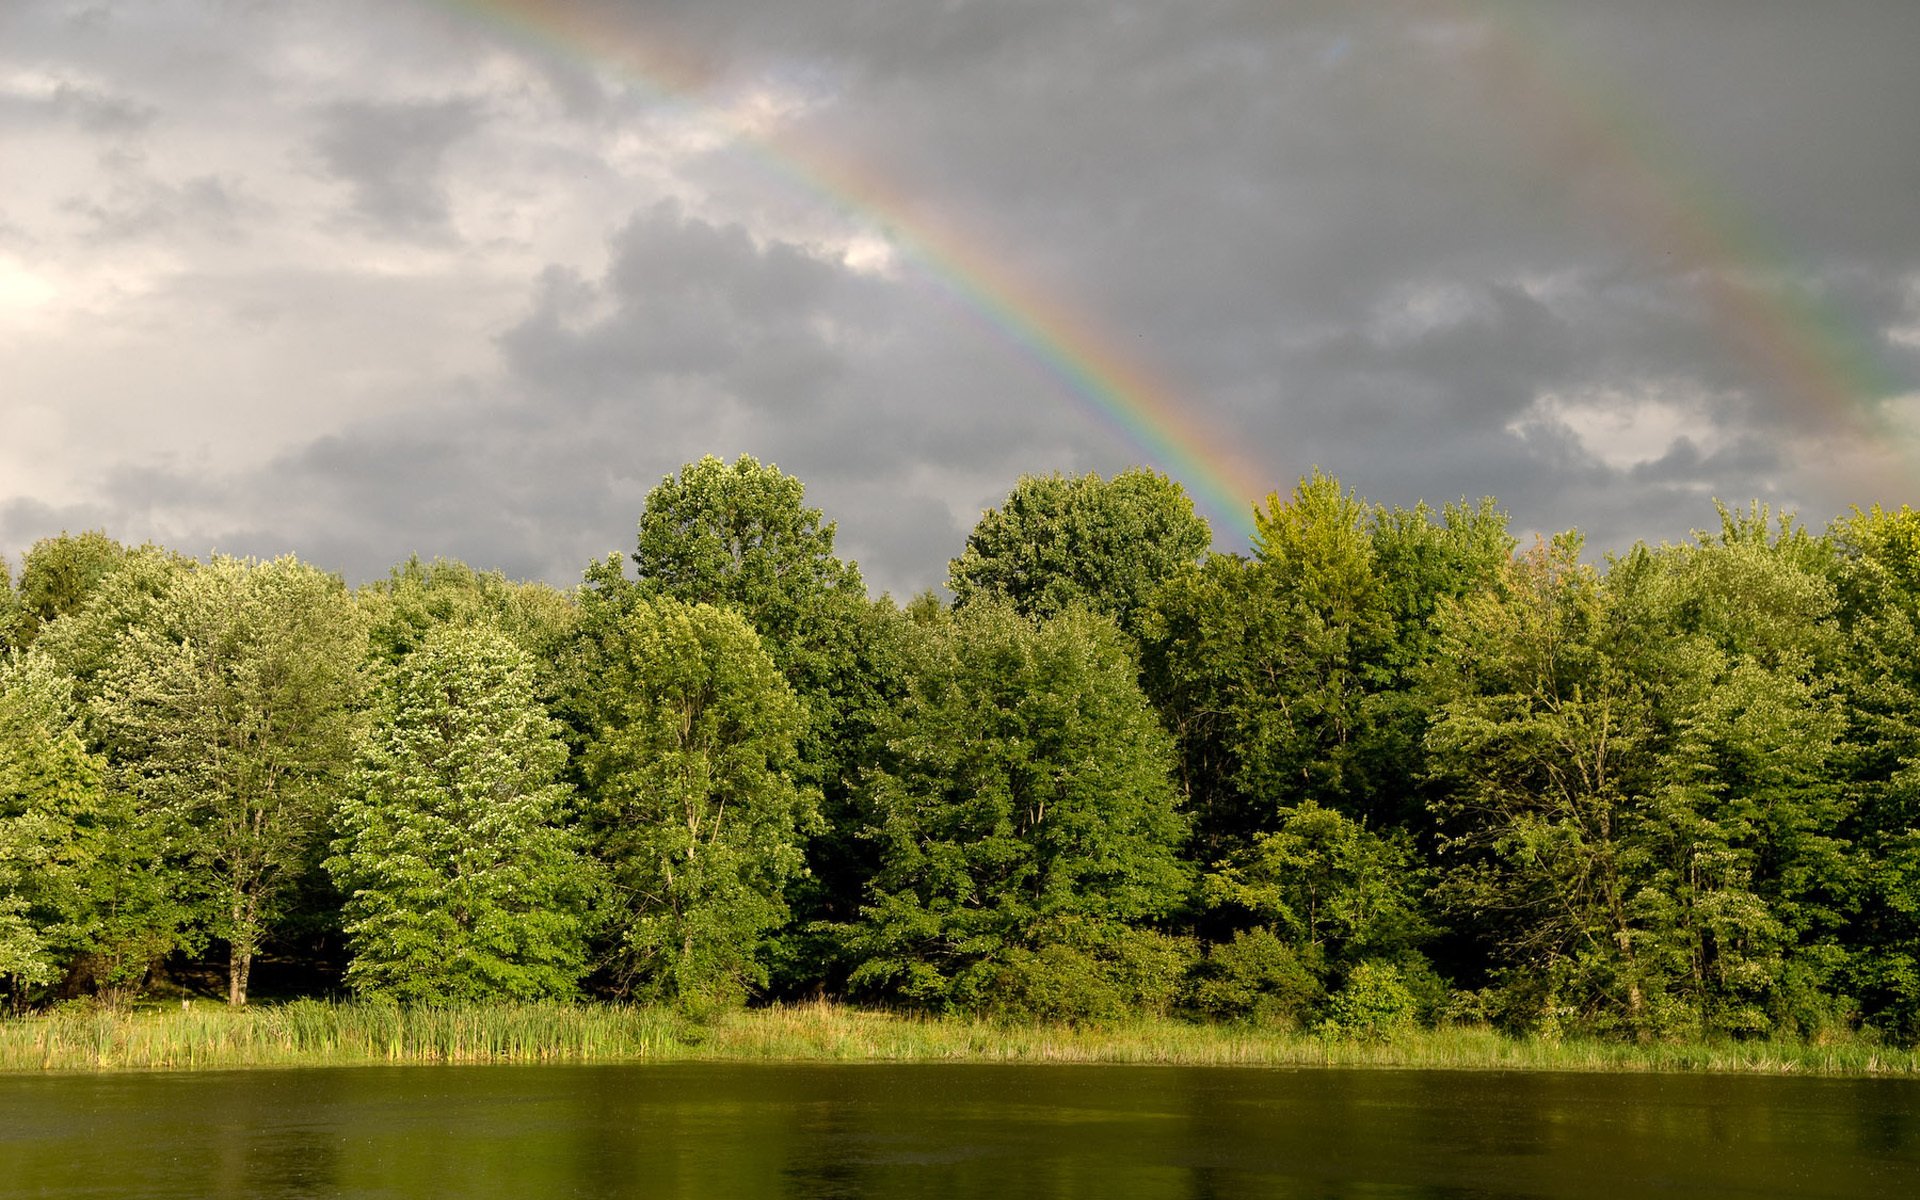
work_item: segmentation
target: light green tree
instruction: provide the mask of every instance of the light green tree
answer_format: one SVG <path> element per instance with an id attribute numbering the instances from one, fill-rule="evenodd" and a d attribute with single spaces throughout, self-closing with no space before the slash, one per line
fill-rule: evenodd
<path id="1" fill-rule="evenodd" d="M 567 759 L 559 728 L 536 701 L 530 658 L 498 631 L 449 625 L 433 630 L 383 680 L 361 748 L 354 784 L 340 803 L 329 871 L 345 898 L 344 929 L 353 955 L 346 981 L 359 993 L 410 1002 L 571 997 L 587 967 L 587 920 L 596 880 L 572 826 L 572 791 L 558 779 Z"/>
<path id="2" fill-rule="evenodd" d="M 102 812 L 104 763 L 85 749 L 77 732 L 69 682 L 57 674 L 46 657 L 29 653 L 0 660 L 0 984 L 15 1007 L 24 1006 L 39 988 L 55 980 L 88 939 L 84 884 Z"/>
<path id="3" fill-rule="evenodd" d="M 1098 474 L 1023 476 L 1000 507 L 986 510 L 970 534 L 962 554 L 950 562 L 948 583 L 959 607 L 997 596 L 1025 615 L 1047 617 L 1079 605 L 1110 616 L 1131 633 L 1139 613 L 1161 582 L 1200 559 L 1213 538 L 1179 482 L 1145 468 L 1130 468 L 1105 481 Z"/>
<path id="4" fill-rule="evenodd" d="M 571 631 L 575 612 L 567 595 L 543 583 L 515 582 L 496 571 L 479 571 L 458 560 L 438 558 L 424 564 L 417 556 L 393 568 L 387 578 L 363 585 L 354 595 L 367 621 L 371 653 L 376 662 L 395 664 L 421 645 L 434 629 L 447 625 L 464 628 L 484 626 L 501 631 L 531 658 L 537 672 L 553 660 Z"/>
<path id="5" fill-rule="evenodd" d="M 176 856 L 186 864 L 206 902 L 206 929 L 228 944 L 228 1002 L 245 1004 L 251 967 L 292 877 L 302 866 L 349 774 L 366 651 L 365 630 L 341 581 L 289 557 L 264 563 L 218 557 L 206 565 L 176 573 L 140 621 L 121 635 L 92 706 L 112 760 L 126 775 L 146 808 L 164 816 Z"/>
<path id="6" fill-rule="evenodd" d="M 579 703 L 589 726 L 581 762 L 594 845 L 610 876 L 614 970 L 623 991 L 697 1007 L 738 1003 L 767 980 L 766 941 L 787 917 L 786 887 L 802 867 L 802 842 L 817 820 L 817 795 L 794 779 L 803 712 L 752 627 L 735 611 L 663 598 L 637 601 L 599 633 L 584 662 Z"/>
<path id="7" fill-rule="evenodd" d="M 24 644 L 22 625 L 23 614 L 14 585 L 11 568 L 4 556 L 0 556 L 0 654 Z"/>
<path id="8" fill-rule="evenodd" d="M 123 639 L 134 629 L 148 625 L 155 617 L 161 599 L 194 564 L 192 560 L 149 544 L 117 556 L 115 564 L 83 592 L 75 595 L 72 607 L 65 607 L 44 622 L 33 619 L 33 648 L 49 655 L 62 673 L 72 678 L 75 700 L 82 705 L 89 743 L 97 749 L 104 741 L 104 733 L 96 727 L 92 705 L 104 685 L 104 676 L 118 654 Z"/>

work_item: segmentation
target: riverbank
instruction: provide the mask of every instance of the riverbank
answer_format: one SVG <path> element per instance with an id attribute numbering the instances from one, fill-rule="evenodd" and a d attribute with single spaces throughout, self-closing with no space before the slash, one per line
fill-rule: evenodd
<path id="1" fill-rule="evenodd" d="M 235 1011 L 203 1003 L 186 1010 L 72 1011 L 0 1021 L 0 1072 L 217 1069 L 371 1064 L 704 1061 L 1131 1063 L 1136 1064 L 1629 1072 L 1690 1072 L 1920 1076 L 1920 1053 L 1857 1041 L 1810 1043 L 1641 1044 L 1567 1039 L 1516 1038 L 1478 1027 L 1409 1031 L 1378 1043 L 1167 1019 L 1099 1025 L 1007 1024 L 961 1018 L 930 1018 L 823 1004 L 781 1006 L 725 1014 L 702 1023 L 662 1008 L 543 1004 L 404 1009 L 378 1005 L 307 1000 Z"/>

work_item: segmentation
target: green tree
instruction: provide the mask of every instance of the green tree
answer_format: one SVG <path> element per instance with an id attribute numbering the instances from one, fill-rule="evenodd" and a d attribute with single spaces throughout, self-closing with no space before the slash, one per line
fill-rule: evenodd
<path id="1" fill-rule="evenodd" d="M 129 774 L 145 806 L 168 815 L 177 851 L 191 867 L 208 902 L 208 930 L 229 944 L 229 1003 L 245 1004 L 251 966 L 291 878 L 300 869 L 349 773 L 366 646 L 364 629 L 340 580 L 290 558 L 261 563 L 218 557 L 209 564 L 176 575 L 143 621 L 122 635 L 94 706 L 112 760 Z"/>
<path id="2" fill-rule="evenodd" d="M 371 653 L 377 662 L 396 664 L 421 645 L 440 626 L 493 628 L 506 635 L 532 659 L 536 671 L 557 655 L 571 631 L 575 613 L 567 595 L 545 584 L 513 582 L 498 572 L 481 572 L 457 560 L 438 558 L 425 564 L 416 556 L 392 569 L 388 577 L 362 586 L 355 595 L 368 624 Z M 550 680 L 538 680 L 539 686 L 551 686 Z"/>
<path id="3" fill-rule="evenodd" d="M 1212 541 L 1211 532 L 1178 482 L 1145 468 L 1130 468 L 1105 481 L 1096 472 L 1080 476 L 1023 476 L 1001 506 L 986 511 L 970 534 L 962 554 L 950 562 L 948 583 L 959 607 L 997 596 L 1026 616 L 1051 617 L 1077 605 L 1112 616 L 1125 631 L 1134 632 L 1138 615 L 1160 583 L 1199 560 Z"/>
<path id="4" fill-rule="evenodd" d="M 698 1007 L 737 1003 L 767 980 L 766 941 L 787 917 L 785 889 L 801 868 L 803 839 L 817 821 L 817 794 L 795 780 L 803 712 L 755 632 L 737 612 L 664 598 L 633 603 L 613 624 L 594 624 L 580 704 L 590 730 L 582 756 L 590 828 L 613 891 L 614 972 L 621 991 Z"/>
<path id="5" fill-rule="evenodd" d="M 23 629 L 24 616 L 13 581 L 11 568 L 4 556 L 0 556 L 0 654 L 24 644 Z"/>
<path id="6" fill-rule="evenodd" d="M 1185 899 L 1189 879 L 1177 856 L 1185 824 L 1174 808 L 1171 743 L 1139 690 L 1128 641 L 1109 620 L 1077 609 L 1036 626 L 1003 604 L 977 602 L 925 630 L 910 694 L 888 727 L 885 754 L 868 778 L 865 800 L 881 863 L 854 945 L 860 963 L 851 978 L 858 988 L 933 1005 L 1066 1016 L 1102 1015 L 1169 1003 L 1185 965 L 1179 946 L 1151 931 Z"/>
<path id="7" fill-rule="evenodd" d="M 75 700 L 86 708 L 82 718 L 88 726 L 88 740 L 96 749 L 104 742 L 104 734 L 94 725 L 92 705 L 104 686 L 104 678 L 130 631 L 153 622 L 162 598 L 195 563 L 191 560 L 149 544 L 127 552 L 82 595 L 48 622 L 34 624 L 33 647 L 49 655 L 61 671 L 73 679 Z"/>
<path id="8" fill-rule="evenodd" d="M 1814 1035 L 1851 1019 L 1850 1002 L 1842 996 L 1847 962 L 1840 940 L 1859 883 L 1847 828 L 1852 806 L 1842 782 L 1845 717 L 1832 666 L 1837 645 L 1831 547 L 1757 505 L 1745 513 L 1721 508 L 1721 530 L 1653 556 L 1649 580 L 1630 590 L 1631 572 L 1617 566 L 1608 583 L 1626 605 L 1644 593 L 1642 676 L 1657 697 L 1663 734 L 1649 800 L 1655 879 L 1635 902 L 1648 941 L 1666 951 L 1667 988 L 1688 1008 L 1692 1022 L 1711 1031 Z"/>
<path id="9" fill-rule="evenodd" d="M 353 956 L 346 979 L 357 992 L 410 1002 L 571 997 L 586 969 L 587 916 L 595 879 L 571 826 L 571 791 L 558 778 L 566 763 L 565 741 L 534 695 L 532 662 L 504 633 L 447 625 L 431 631 L 382 683 L 360 751 L 354 785 L 340 803 L 329 871 L 347 900 L 343 923 Z"/>
<path id="10" fill-rule="evenodd" d="M 1419 816 L 1421 759 L 1427 709 L 1417 696 L 1422 664 L 1432 653 L 1431 617 L 1441 601 L 1489 585 L 1510 552 L 1503 518 L 1490 504 L 1449 506 L 1437 523 L 1429 511 L 1372 509 L 1330 477 L 1315 472 L 1284 501 L 1276 493 L 1257 516 L 1256 558 L 1217 555 L 1165 582 L 1140 622 L 1144 684 L 1179 743 L 1183 784 L 1197 822 L 1196 845 L 1202 861 L 1212 862 L 1244 849 L 1255 834 L 1272 831 L 1281 812 L 1310 801 L 1378 824 L 1415 823 Z"/>
<path id="11" fill-rule="evenodd" d="M 744 455 L 729 465 L 711 455 L 662 480 L 646 499 L 633 560 L 638 580 L 628 585 L 612 559 L 591 569 L 581 596 L 583 621 L 616 618 L 627 605 L 647 597 L 730 608 L 747 620 L 798 700 L 803 714 L 794 776 L 819 794 L 823 815 L 806 848 L 807 869 L 789 887 L 797 922 L 772 957 L 786 990 L 845 975 L 836 930 L 854 919 L 872 862 L 852 836 L 858 825 L 850 801 L 861 765 L 870 758 L 874 729 L 905 689 L 891 632 L 897 616 L 890 601 L 869 602 L 857 566 L 834 553 L 835 526 L 807 504 L 801 480 Z"/>
<path id="12" fill-rule="evenodd" d="M 1401 961 L 1430 974 L 1416 948 L 1433 932 L 1422 909 L 1429 880 L 1409 835 L 1397 828 L 1380 835 L 1338 812 L 1309 803 L 1284 812 L 1275 831 L 1257 835 L 1250 847 L 1215 865 L 1202 882 L 1204 901 L 1236 927 L 1233 939 L 1211 946 L 1195 987 L 1200 1007 L 1217 1015 L 1255 1017 L 1298 1024 L 1325 989 L 1367 962 Z"/>
<path id="13" fill-rule="evenodd" d="M 17 600 L 16 644 L 24 647 L 32 642 L 41 628 L 63 615 L 79 611 L 133 551 L 99 531 L 88 531 L 76 536 L 65 533 L 36 542 L 24 558 Z"/>
<path id="14" fill-rule="evenodd" d="M 1862 895 L 1848 940 L 1856 949 L 1853 975 L 1868 1020 L 1906 1042 L 1920 1041 L 1920 513 L 1906 506 L 1891 511 L 1876 506 L 1834 522 L 1840 663 L 1844 710 L 1848 716 L 1846 776 L 1860 802 L 1852 823 L 1862 870 Z"/>
<path id="15" fill-rule="evenodd" d="M 0 981 L 15 1007 L 23 1006 L 37 989 L 55 980 L 85 943 L 86 896 L 82 888 L 94 831 L 102 812 L 104 763 L 86 750 L 76 731 L 69 682 L 57 674 L 44 656 L 29 654 L 0 661 Z"/>
<path id="16" fill-rule="evenodd" d="M 1622 661 L 1624 630 L 1596 571 L 1580 563 L 1578 536 L 1564 535 L 1514 560 L 1493 589 L 1443 606 L 1433 672 L 1434 719 L 1427 741 L 1432 769 L 1442 786 L 1434 801 L 1443 874 L 1437 891 L 1455 919 L 1483 939 L 1506 983 L 1508 1011 L 1525 1023 L 1617 1013 L 1638 1024 L 1648 1013 L 1646 972 L 1629 905 L 1644 877 L 1632 848 L 1635 791 L 1645 788 L 1653 710 L 1645 686 Z"/>

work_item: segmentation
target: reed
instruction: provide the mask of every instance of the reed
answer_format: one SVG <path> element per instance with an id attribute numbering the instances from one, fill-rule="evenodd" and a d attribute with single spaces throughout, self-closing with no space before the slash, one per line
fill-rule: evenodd
<path id="1" fill-rule="evenodd" d="M 1920 1055 L 1861 1040 L 1824 1044 L 1773 1042 L 1655 1044 L 1511 1037 L 1481 1027 L 1410 1031 L 1383 1041 L 1352 1041 L 1306 1033 L 1160 1019 L 1085 1025 L 1007 1023 L 956 1017 L 929 1017 L 821 1003 L 750 1009 L 699 1022 L 665 1008 L 549 1003 L 414 1007 L 304 1000 L 235 1011 L 207 1004 L 184 1010 L 114 1011 L 81 1009 L 0 1021 L 0 1071 L 98 1071 L 132 1069 L 210 1069 L 403 1063 L 480 1063 L 729 1061 L 1085 1063 L 1550 1071 L 1795 1073 L 1830 1075 L 1920 1075 Z"/>

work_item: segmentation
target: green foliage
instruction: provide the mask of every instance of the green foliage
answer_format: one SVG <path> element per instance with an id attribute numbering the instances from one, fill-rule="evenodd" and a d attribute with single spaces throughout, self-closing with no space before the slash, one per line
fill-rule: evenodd
<path id="1" fill-rule="evenodd" d="M 294 873 L 301 869 L 350 770 L 366 642 L 358 616 L 339 580 L 290 558 L 261 563 L 218 557 L 206 566 L 174 573 L 141 620 L 121 634 L 92 705 L 113 762 L 124 770 L 143 807 L 163 817 L 174 854 L 188 866 L 205 901 L 207 930 L 229 945 L 229 1001 L 244 1004 L 250 967 Z"/>
<path id="2" fill-rule="evenodd" d="M 0 556 L 0 654 L 24 644 L 23 630 L 24 616 L 13 581 L 11 567 L 4 556 Z"/>
<path id="3" fill-rule="evenodd" d="M 1141 622 L 1144 683 L 1179 744 L 1183 779 L 1198 824 L 1196 842 L 1206 862 L 1242 849 L 1256 833 L 1271 830 L 1282 811 L 1308 801 L 1384 824 L 1418 821 L 1427 706 L 1417 696 L 1420 669 L 1432 653 L 1432 616 L 1441 602 L 1487 586 L 1505 561 L 1511 544 L 1501 515 L 1489 504 L 1448 507 L 1437 524 L 1428 509 L 1372 510 L 1332 478 L 1315 472 L 1285 501 L 1275 494 L 1257 516 L 1256 559 L 1219 556 L 1168 581 Z"/>
<path id="4" fill-rule="evenodd" d="M 101 815 L 104 763 L 87 752 L 76 731 L 69 682 L 57 674 L 46 657 L 29 653 L 0 661 L 0 981 L 14 1005 L 22 1005 L 40 988 L 56 980 L 86 941 L 87 895 L 83 889 Z"/>
<path id="5" fill-rule="evenodd" d="M 1419 908 L 1428 884 L 1410 838 L 1402 829 L 1380 835 L 1339 813 L 1310 803 L 1284 813 L 1277 831 L 1256 836 L 1252 846 L 1217 865 L 1203 883 L 1203 894 L 1211 905 L 1242 911 L 1302 949 L 1311 958 L 1337 964 L 1351 958 L 1394 954 L 1415 946 L 1431 932 Z"/>
<path id="6" fill-rule="evenodd" d="M 1624 846 L 1632 796 L 1647 765 L 1646 742 L 1652 717 L 1646 690 L 1620 663 L 1621 631 L 1597 573 L 1579 562 L 1579 540 L 1562 536 L 1513 562 L 1493 589 L 1443 607 L 1431 683 L 1436 710 L 1427 745 L 1435 773 L 1449 786 L 1434 803 L 1444 867 L 1439 893 L 1449 909 L 1497 947 L 1495 959 L 1553 997 L 1571 988 L 1580 1007 L 1607 1006 L 1637 1020 L 1646 1008 L 1644 973 L 1626 906 L 1637 885 Z"/>
<path id="7" fill-rule="evenodd" d="M 1303 954 L 1296 944 L 1283 939 L 1268 928 L 1237 930 L 1230 940 L 1210 946 L 1193 982 L 1193 1006 L 1208 1016 L 1293 1028 L 1302 1026 L 1323 997 L 1322 967 L 1317 955 Z"/>
<path id="8" fill-rule="evenodd" d="M 824 821 L 810 826 L 805 871 L 790 882 L 799 920 L 772 957 L 787 991 L 798 990 L 802 982 L 845 975 L 831 930 L 854 918 L 871 862 L 853 836 L 860 824 L 850 804 L 859 771 L 872 758 L 874 729 L 905 689 L 892 630 L 897 613 L 891 602 L 869 603 L 857 566 L 834 552 L 835 526 L 805 502 L 802 482 L 746 455 L 729 465 L 710 455 L 663 480 L 647 497 L 633 560 L 639 578 L 629 586 L 610 562 L 590 570 L 583 608 L 616 613 L 639 598 L 664 598 L 729 608 L 746 618 L 799 702 L 802 720 L 792 772 L 803 785 L 818 792 Z"/>
<path id="9" fill-rule="evenodd" d="M 1178 482 L 1152 471 L 1134 467 L 1104 481 L 1098 474 L 1023 476 L 1000 508 L 986 510 L 970 535 L 963 553 L 950 562 L 948 583 L 961 607 L 989 598 L 1003 599 L 1024 616 L 1051 617 L 1080 606 L 1111 616 L 1124 629 L 1134 631 L 1137 617 L 1161 582 L 1196 562 L 1211 543 L 1211 532 Z"/>
<path id="10" fill-rule="evenodd" d="M 46 539 L 0 588 L 0 920 L 0 984 L 15 1005 L 96 989 L 112 1002 L 211 946 L 227 951 L 233 1000 L 263 939 L 294 952 L 346 917 L 361 991 L 420 1000 L 567 995 L 582 982 L 709 1012 L 746 999 L 844 991 L 981 1017 L 1110 1022 L 1183 1005 L 1216 1018 L 1322 1032 L 1319 1054 L 1370 1055 L 1445 1011 L 1559 1038 L 1592 1034 L 1674 1044 L 1696 1038 L 1920 1038 L 1920 514 L 1858 509 L 1821 537 L 1761 506 L 1720 509 L 1717 528 L 1594 565 L 1571 534 L 1519 554 L 1493 502 L 1381 509 L 1317 471 L 1259 509 L 1251 555 L 1204 557 L 1207 533 L 1176 484 L 1152 472 L 1023 478 L 950 563 L 956 603 L 872 601 L 798 481 L 767 465 L 704 458 L 649 494 L 628 580 L 617 557 L 596 565 L 573 597 L 447 562 L 411 560 L 356 595 L 299 563 L 195 562 L 94 534 Z M 334 868 L 351 895 L 331 894 L 315 866 L 336 803 Z M 379 681 L 377 728 L 353 753 L 365 681 Z"/>
<path id="11" fill-rule="evenodd" d="M 834 556 L 835 526 L 804 503 L 804 485 L 797 479 L 745 455 L 729 465 L 710 455 L 665 479 L 646 496 L 635 554 L 639 595 L 729 607 L 741 613 L 758 633 L 796 691 L 804 696 L 829 691 L 848 648 L 843 622 L 866 602 L 858 567 Z"/>
<path id="12" fill-rule="evenodd" d="M 1385 1041 L 1409 1031 L 1419 1022 L 1420 1001 L 1397 964 L 1378 960 L 1369 960 L 1358 964 L 1349 973 L 1343 986 L 1328 999 L 1322 1030 L 1334 1036 L 1362 1040 Z"/>
<path id="13" fill-rule="evenodd" d="M 608 868 L 614 895 L 614 975 L 622 993 L 674 1001 L 696 1008 L 737 1003 L 766 981 L 765 942 L 787 915 L 785 887 L 801 867 L 801 840 L 816 821 L 816 794 L 794 781 L 802 711 L 753 629 L 736 612 L 662 598 L 636 602 L 612 623 L 592 626 L 596 639 L 586 651 L 579 703 L 589 731 L 581 762 L 596 853 Z"/>
<path id="14" fill-rule="evenodd" d="M 976 603 L 924 631 L 910 693 L 887 730 L 885 757 L 869 776 L 865 797 L 880 863 L 854 944 L 859 960 L 854 986 L 927 1004 L 997 1011 L 1037 1002 L 1010 984 L 1009 963 L 1048 964 L 1051 973 L 1104 975 L 1117 988 L 1125 940 L 1174 909 L 1186 890 L 1186 874 L 1175 855 L 1184 824 L 1174 810 L 1171 746 L 1138 689 L 1126 640 L 1108 620 L 1076 610 L 1035 626 L 1004 605 Z M 1098 990 L 1084 983 L 1046 989 L 1050 1011 L 1057 997 L 1080 995 L 1099 1010 Z"/>
<path id="15" fill-rule="evenodd" d="M 14 644 L 23 647 L 31 644 L 41 628 L 61 616 L 79 611 L 133 551 L 98 531 L 89 531 L 79 535 L 63 534 L 36 542 L 24 558 L 16 601 Z"/>
<path id="16" fill-rule="evenodd" d="M 376 700 L 371 727 L 361 742 L 356 782 L 340 803 L 329 871 L 346 898 L 345 931 L 354 955 L 346 979 L 359 994 L 408 1001 L 528 1000 L 572 995 L 586 969 L 587 910 L 595 879 L 569 826 L 571 791 L 557 780 L 567 756 L 558 728 L 534 698 L 532 662 L 504 633 L 449 625 L 434 630 L 391 671 Z"/>
<path id="17" fill-rule="evenodd" d="M 567 596 L 545 584 L 511 582 L 500 572 L 479 572 L 461 561 L 438 558 L 425 564 L 416 556 L 393 568 L 388 577 L 360 588 L 355 597 L 367 624 L 371 655 L 378 664 L 395 665 L 424 643 L 433 631 L 443 626 L 493 629 L 505 635 L 531 658 L 536 670 L 555 656 L 571 631 L 575 613 Z"/>
<path id="18" fill-rule="evenodd" d="M 97 746 L 104 740 L 90 707 L 103 688 L 107 671 L 114 665 L 124 637 L 154 621 L 163 596 L 175 585 L 181 575 L 195 568 L 193 561 L 154 546 L 143 546 L 121 555 L 113 569 L 101 577 L 77 606 L 66 610 L 49 623 L 35 626 L 33 646 L 51 657 L 62 673 L 72 678 L 75 699 L 88 709 L 83 715 L 89 727 L 89 741 Z"/>

